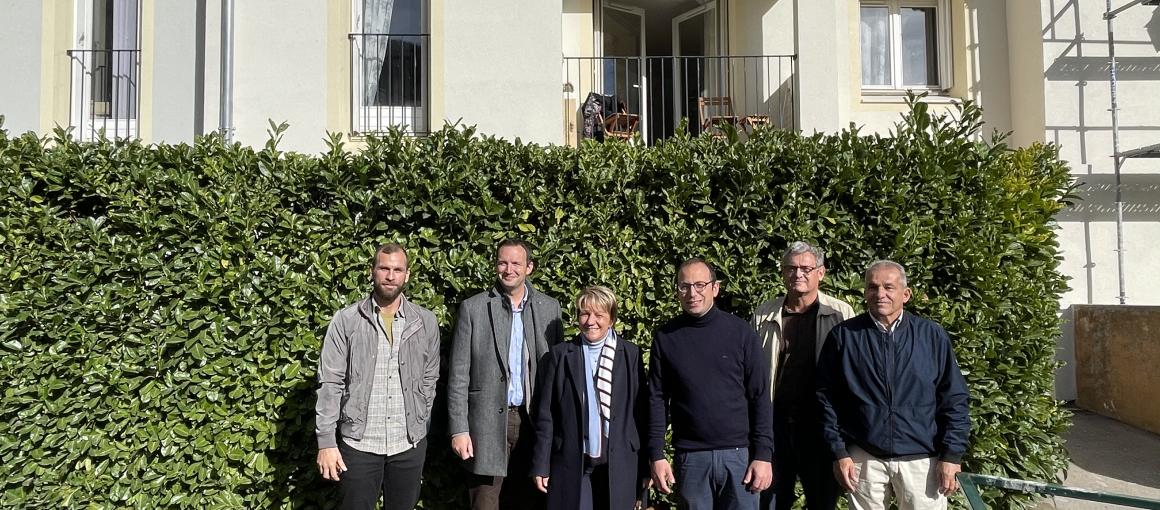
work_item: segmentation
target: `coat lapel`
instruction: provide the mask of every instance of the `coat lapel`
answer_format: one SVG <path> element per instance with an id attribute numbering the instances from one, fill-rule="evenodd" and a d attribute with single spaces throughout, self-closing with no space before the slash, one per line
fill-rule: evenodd
<path id="1" fill-rule="evenodd" d="M 609 422 L 615 422 L 618 417 L 618 410 L 630 408 L 624 404 L 628 399 L 629 389 L 628 384 L 631 379 L 629 372 L 631 366 L 633 365 L 628 358 L 627 350 L 625 346 L 628 341 L 623 337 L 617 334 L 617 344 L 615 356 L 613 363 L 612 402 Z"/>
<path id="2" fill-rule="evenodd" d="M 586 416 L 583 405 L 586 399 L 586 377 L 583 365 L 584 359 L 583 347 L 579 343 L 579 337 L 576 341 L 572 342 L 567 354 L 567 368 L 570 381 L 577 400 L 581 405 L 580 411 L 584 416 L 584 421 L 586 424 Z"/>
<path id="3" fill-rule="evenodd" d="M 494 296 L 488 303 L 489 313 L 493 330 L 493 335 L 497 357 L 501 367 L 505 373 L 509 373 L 510 369 L 508 365 L 508 352 L 510 343 L 511 327 L 511 313 L 503 304 L 502 300 L 508 298 L 502 293 L 493 290 Z"/>

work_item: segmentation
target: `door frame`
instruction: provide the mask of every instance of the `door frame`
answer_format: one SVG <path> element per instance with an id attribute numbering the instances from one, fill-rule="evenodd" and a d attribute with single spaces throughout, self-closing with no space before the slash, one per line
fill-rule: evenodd
<path id="1" fill-rule="evenodd" d="M 686 84 L 680 78 L 680 66 L 683 60 L 680 48 L 680 24 L 684 22 L 706 14 L 712 13 L 714 17 L 714 34 L 711 40 L 707 41 L 709 48 L 705 53 L 709 56 L 714 56 L 722 54 L 722 33 L 723 17 L 717 8 L 717 0 L 710 0 L 698 6 L 672 18 L 672 52 L 674 57 L 672 77 L 674 118 L 685 116 L 682 91 Z"/>
<path id="2" fill-rule="evenodd" d="M 604 18 L 605 8 L 637 16 L 640 20 L 639 33 L 640 44 L 637 57 L 639 57 L 638 66 L 639 101 L 641 107 L 639 124 L 643 140 L 647 140 L 649 134 L 648 109 L 648 82 L 646 73 L 647 39 L 646 22 L 647 14 L 645 8 L 598 0 L 597 2 L 600 7 L 599 21 L 595 24 L 597 28 L 595 36 L 596 40 L 596 52 L 599 59 L 605 58 L 604 39 Z M 603 77 L 604 65 L 598 65 L 596 71 L 596 83 L 599 83 L 602 94 L 604 81 Z"/>

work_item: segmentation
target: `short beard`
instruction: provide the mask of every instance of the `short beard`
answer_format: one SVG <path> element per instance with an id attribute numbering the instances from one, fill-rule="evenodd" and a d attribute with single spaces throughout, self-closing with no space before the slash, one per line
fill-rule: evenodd
<path id="1" fill-rule="evenodd" d="M 404 283 L 397 288 L 394 292 L 389 291 L 382 287 L 375 285 L 373 289 L 373 292 L 378 301 L 383 304 L 388 304 L 393 302 L 402 293 L 405 288 L 406 284 Z"/>

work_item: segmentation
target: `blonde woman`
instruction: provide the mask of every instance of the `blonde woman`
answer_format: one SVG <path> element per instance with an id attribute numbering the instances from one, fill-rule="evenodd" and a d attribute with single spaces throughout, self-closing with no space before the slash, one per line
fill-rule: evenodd
<path id="1" fill-rule="evenodd" d="M 533 417 L 536 435 L 532 473 L 536 487 L 547 494 L 547 509 L 552 510 L 597 510 L 634 508 L 641 481 L 648 478 L 647 457 L 643 448 L 647 410 L 646 376 L 638 347 L 615 332 L 617 302 L 612 290 L 602 286 L 584 288 L 576 300 L 580 333 L 574 340 L 554 346 L 542 359 Z"/>

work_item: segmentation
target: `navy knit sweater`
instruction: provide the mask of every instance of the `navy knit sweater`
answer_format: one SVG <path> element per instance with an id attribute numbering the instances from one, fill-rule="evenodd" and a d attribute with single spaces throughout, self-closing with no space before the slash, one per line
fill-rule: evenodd
<path id="1" fill-rule="evenodd" d="M 649 455 L 653 461 L 664 458 L 665 432 L 671 415 L 673 446 L 679 451 L 697 451 L 734 448 L 749 448 L 752 459 L 771 461 L 773 449 L 772 428 L 772 406 L 769 394 L 768 362 L 764 358 L 759 338 L 747 322 L 726 312 L 713 308 L 700 318 L 684 314 L 668 322 L 656 331 L 650 355 L 650 396 Z"/>

